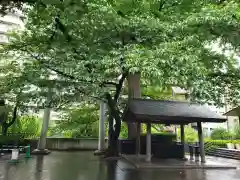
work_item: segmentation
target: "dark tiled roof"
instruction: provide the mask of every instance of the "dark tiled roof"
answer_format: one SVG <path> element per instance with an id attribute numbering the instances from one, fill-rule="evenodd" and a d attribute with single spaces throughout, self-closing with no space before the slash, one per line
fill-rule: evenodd
<path id="1" fill-rule="evenodd" d="M 229 116 L 240 116 L 240 106 L 239 106 L 237 107 L 236 107 L 225 113 L 224 115 Z"/>
<path id="2" fill-rule="evenodd" d="M 138 99 L 132 99 L 129 103 L 124 120 L 129 121 L 149 121 L 157 123 L 169 123 L 176 124 L 184 122 L 186 123 L 197 122 L 225 122 L 226 118 L 223 116 L 218 114 L 210 109 L 205 105 L 201 105 L 194 103 L 176 101 L 154 100 Z"/>

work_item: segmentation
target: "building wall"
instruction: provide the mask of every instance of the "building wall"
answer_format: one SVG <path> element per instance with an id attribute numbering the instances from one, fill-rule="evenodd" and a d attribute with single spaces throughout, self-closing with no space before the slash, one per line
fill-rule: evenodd
<path id="1" fill-rule="evenodd" d="M 239 118 L 237 117 L 227 116 L 226 119 L 227 117 L 227 122 L 223 123 L 203 123 L 203 128 L 205 135 L 206 136 L 210 136 L 212 131 L 217 128 L 223 128 L 229 131 L 229 132 L 233 132 L 234 131 L 236 127 L 240 125 L 239 122 Z M 216 112 L 223 115 L 225 113 L 232 108 L 229 107 L 217 108 L 218 107 L 210 106 L 211 109 Z"/>
<path id="2" fill-rule="evenodd" d="M 22 14 L 21 13 L 17 13 L 13 14 L 14 13 L 9 13 L 9 14 L 2 16 L 4 15 L 0 15 L 0 44 L 3 44 L 8 42 L 8 38 L 6 34 L 10 31 L 14 29 L 22 29 L 24 26 L 22 18 Z"/>

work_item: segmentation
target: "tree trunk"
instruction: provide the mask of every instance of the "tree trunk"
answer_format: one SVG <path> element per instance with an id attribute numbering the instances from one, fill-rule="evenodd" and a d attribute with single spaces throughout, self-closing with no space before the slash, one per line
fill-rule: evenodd
<path id="1" fill-rule="evenodd" d="M 108 93 L 107 97 L 108 103 L 107 103 L 109 111 L 109 119 L 108 117 L 109 123 L 109 138 L 108 149 L 106 155 L 108 157 L 118 156 L 119 155 L 118 140 L 120 134 L 121 126 L 121 120 L 119 112 L 118 113 L 116 105 L 117 103 L 116 101 L 112 99 L 112 98 Z M 115 120 L 115 125 L 114 123 Z"/>
<path id="2" fill-rule="evenodd" d="M 106 156 L 117 156 L 119 155 L 118 140 L 120 134 L 121 126 L 121 119 L 120 112 L 117 105 L 123 85 L 125 79 L 126 79 L 128 72 L 124 72 L 126 73 L 123 73 L 121 78 L 119 81 L 119 82 L 116 87 L 116 92 L 113 98 L 112 97 L 109 93 L 106 93 L 105 95 L 107 102 L 109 113 L 109 139 L 108 150 L 106 154 Z M 114 123 L 114 119 L 115 121 L 115 126 Z"/>
<path id="3" fill-rule="evenodd" d="M 2 135 L 5 136 L 7 135 L 7 132 L 9 127 L 3 124 L 2 125 Z"/>
<path id="4" fill-rule="evenodd" d="M 109 113 L 109 119 L 108 117 L 109 123 L 109 128 L 108 133 L 109 131 L 109 137 L 108 150 L 106 156 L 109 157 L 115 157 L 119 155 L 119 149 L 118 144 L 119 144 L 118 140 L 121 128 L 121 120 L 119 114 L 116 114 L 112 113 L 115 111 L 115 107 L 111 107 L 111 110 L 109 111 L 114 111 L 111 113 Z M 114 123 L 114 119 L 115 121 L 115 126 Z"/>
<path id="5" fill-rule="evenodd" d="M 141 97 L 140 80 L 140 73 L 136 73 L 134 74 L 128 74 L 128 91 L 129 101 L 132 98 L 139 98 Z M 137 137 L 137 125 L 134 123 L 127 123 L 128 127 L 128 139 L 132 139 Z M 140 131 L 141 133 L 141 130 Z"/>
<path id="6" fill-rule="evenodd" d="M 14 110 L 12 114 L 12 118 L 10 122 L 8 123 L 7 124 L 7 119 L 3 121 L 5 122 L 2 123 L 2 135 L 6 136 L 7 134 L 8 128 L 12 126 L 16 120 L 17 118 L 18 103 L 17 103 L 14 108 Z"/>

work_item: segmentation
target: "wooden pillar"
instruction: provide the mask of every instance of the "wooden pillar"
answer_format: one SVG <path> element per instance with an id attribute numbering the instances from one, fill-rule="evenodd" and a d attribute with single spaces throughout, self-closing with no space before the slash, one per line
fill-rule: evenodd
<path id="1" fill-rule="evenodd" d="M 199 145 L 200 150 L 201 162 L 204 163 L 206 162 L 205 157 L 204 142 L 203 135 L 202 126 L 201 122 L 197 122 L 198 133 Z"/>
<path id="2" fill-rule="evenodd" d="M 137 130 L 136 145 L 136 155 L 139 156 L 140 155 L 141 147 L 140 141 L 141 131 L 141 123 L 137 123 Z"/>
<path id="3" fill-rule="evenodd" d="M 141 98 L 141 94 L 140 81 L 140 73 L 133 73 L 135 74 L 130 73 L 128 76 L 127 81 L 128 79 L 128 91 L 129 101 L 132 98 Z M 137 136 L 137 123 L 127 123 L 128 129 L 128 138 L 130 139 L 137 138 L 138 134 Z"/>
<path id="4" fill-rule="evenodd" d="M 185 141 L 184 128 L 184 124 L 182 124 L 180 125 L 181 137 L 181 142 L 183 146 L 183 158 L 185 158 Z"/>
<path id="5" fill-rule="evenodd" d="M 147 128 L 146 143 L 146 160 L 147 162 L 151 162 L 151 123 L 147 123 Z"/>

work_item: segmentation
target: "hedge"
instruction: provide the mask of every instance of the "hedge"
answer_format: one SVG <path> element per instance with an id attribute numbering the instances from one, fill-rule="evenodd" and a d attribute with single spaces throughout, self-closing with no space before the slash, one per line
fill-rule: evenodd
<path id="1" fill-rule="evenodd" d="M 207 144 L 211 144 L 219 147 L 226 148 L 227 147 L 227 143 L 238 144 L 240 144 L 240 140 L 205 140 L 206 145 Z"/>

